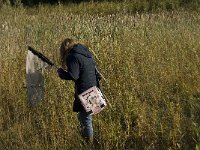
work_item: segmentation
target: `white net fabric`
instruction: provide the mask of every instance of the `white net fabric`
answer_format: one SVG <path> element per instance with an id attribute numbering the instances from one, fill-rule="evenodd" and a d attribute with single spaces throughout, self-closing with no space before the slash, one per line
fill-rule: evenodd
<path id="1" fill-rule="evenodd" d="M 26 84 L 27 88 L 28 100 L 29 106 L 34 106 L 40 102 L 44 97 L 44 78 L 42 73 L 42 69 L 48 67 L 49 65 L 45 62 L 43 61 L 35 55 L 30 51 L 29 50 L 27 55 L 26 62 Z"/>

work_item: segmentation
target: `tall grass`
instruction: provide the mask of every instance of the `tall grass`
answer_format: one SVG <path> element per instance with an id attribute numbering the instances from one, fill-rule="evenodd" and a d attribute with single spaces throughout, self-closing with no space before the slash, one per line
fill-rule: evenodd
<path id="1" fill-rule="evenodd" d="M 40 6 L 34 9 L 16 8 L 9 8 L 1 9 L 0 16 L 0 31 L 1 35 L 0 44 L 0 137 L 0 148 L 5 149 L 31 149 L 35 150 L 42 149 L 86 149 L 85 145 L 80 136 L 76 114 L 72 112 L 73 92 L 73 83 L 62 81 L 57 77 L 56 69 L 44 70 L 46 92 L 45 99 L 36 107 L 31 109 L 27 107 L 27 101 L 25 83 L 25 62 L 28 45 L 32 46 L 39 50 L 58 64 L 58 49 L 62 40 L 66 37 L 71 37 L 80 42 L 87 44 L 93 52 L 98 63 L 99 68 L 106 78 L 108 82 L 101 82 L 104 91 L 112 106 L 106 109 L 98 115 L 94 116 L 94 121 L 95 141 L 96 149 L 134 149 L 138 150 L 147 149 L 193 149 L 198 148 L 200 137 L 200 119 L 199 115 L 200 111 L 200 67 L 200 48 L 200 34 L 200 18 L 197 12 L 190 13 L 183 11 L 153 13 L 133 14 L 124 13 L 108 14 L 75 13 L 69 12 L 70 8 L 66 6 L 62 6 L 50 7 Z"/>

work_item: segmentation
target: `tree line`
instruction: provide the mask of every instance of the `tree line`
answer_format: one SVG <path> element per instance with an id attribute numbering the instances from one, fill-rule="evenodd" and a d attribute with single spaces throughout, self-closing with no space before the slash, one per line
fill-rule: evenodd
<path id="1" fill-rule="evenodd" d="M 32 6 L 40 4 L 52 4 L 50 5 L 59 4 L 63 4 L 76 3 L 78 4 L 82 2 L 91 2 L 89 3 L 96 2 L 108 2 L 125 3 L 129 3 L 132 5 L 134 4 L 135 6 L 133 7 L 138 7 L 138 9 L 142 9 L 147 10 L 146 7 L 149 10 L 164 9 L 162 8 L 169 10 L 167 9 L 181 8 L 179 7 L 194 9 L 199 9 L 200 7 L 200 0 L 0 0 L 0 5 L 4 4 L 14 6 L 22 5 L 25 6 Z"/>

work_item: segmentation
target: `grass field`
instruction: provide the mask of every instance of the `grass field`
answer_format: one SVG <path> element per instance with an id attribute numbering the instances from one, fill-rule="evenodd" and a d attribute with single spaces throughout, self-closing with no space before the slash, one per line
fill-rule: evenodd
<path id="1" fill-rule="evenodd" d="M 56 69 L 44 70 L 46 94 L 44 100 L 36 107 L 31 109 L 27 107 L 27 101 L 25 83 L 25 74 L 27 47 L 29 45 L 39 50 L 58 64 L 58 51 L 61 41 L 66 37 L 71 37 L 82 43 L 85 43 L 93 51 L 99 67 L 107 82 L 103 81 L 101 83 L 105 93 L 113 107 L 108 107 L 101 113 L 94 117 L 94 125 L 96 144 L 96 149 L 105 150 L 122 149 L 137 150 L 196 150 L 200 150 L 200 52 L 200 16 L 198 12 L 176 11 L 168 12 L 146 13 L 137 13 L 131 14 L 125 12 L 111 13 L 83 13 L 73 12 L 69 7 L 60 5 L 61 6 L 40 6 L 36 8 L 15 8 L 5 7 L 0 10 L 0 120 L 0 149 L 11 150 L 23 150 L 70 149 L 78 150 L 81 149 L 86 149 L 85 145 L 80 136 L 76 114 L 72 112 L 73 94 L 73 83 L 62 81 L 57 77 Z"/>

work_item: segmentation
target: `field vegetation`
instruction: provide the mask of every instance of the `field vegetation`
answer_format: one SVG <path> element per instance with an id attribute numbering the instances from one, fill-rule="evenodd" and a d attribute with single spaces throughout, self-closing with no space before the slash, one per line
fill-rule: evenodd
<path id="1" fill-rule="evenodd" d="M 97 5 L 84 3 L 78 4 L 50 6 L 40 5 L 33 8 L 2 6 L 0 10 L 0 129 L 0 149 L 11 150 L 22 150 L 71 149 L 77 150 L 82 149 L 87 149 L 80 135 L 76 114 L 72 112 L 73 92 L 73 83 L 59 80 L 55 69 L 44 70 L 46 92 L 44 100 L 34 108 L 29 108 L 27 104 L 25 72 L 26 63 L 27 45 L 32 46 L 43 53 L 53 61 L 59 64 L 58 51 L 61 41 L 67 37 L 71 37 L 82 43 L 86 44 L 92 51 L 100 69 L 107 81 L 100 81 L 104 91 L 111 105 L 102 112 L 94 117 L 95 149 L 106 150 L 120 149 L 141 150 L 200 150 L 200 48 L 200 16 L 198 11 L 175 10 L 171 11 L 141 12 L 134 12 L 123 10 L 113 13 L 114 9 L 105 9 L 109 4 L 105 2 Z M 109 5 L 115 7 L 124 7 L 120 5 Z"/>

